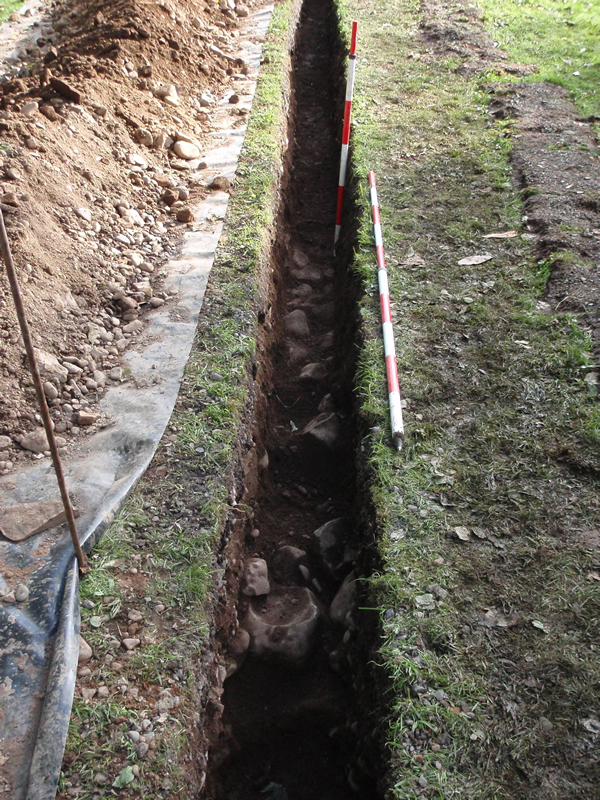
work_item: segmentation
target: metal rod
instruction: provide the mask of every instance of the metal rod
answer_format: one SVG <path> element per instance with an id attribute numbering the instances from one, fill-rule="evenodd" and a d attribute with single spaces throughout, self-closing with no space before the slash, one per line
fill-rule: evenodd
<path id="1" fill-rule="evenodd" d="M 391 314 L 388 275 L 385 260 L 376 186 L 375 175 L 372 170 L 369 174 L 369 180 L 373 222 L 378 268 L 378 281 L 380 298 L 385 359 L 392 435 L 394 445 L 398 451 L 402 450 L 404 439 L 404 431 L 394 338 Z"/>
<path id="2" fill-rule="evenodd" d="M 36 359 L 14 264 L 5 226 L 3 213 L 0 208 L 0 249 L 4 261 L 19 324 L 36 393 L 56 475 L 71 535 L 72 541 L 79 567 L 83 573 L 87 570 L 86 559 L 81 548 L 73 510 L 67 488 L 51 419 Z"/>
<path id="3" fill-rule="evenodd" d="M 347 83 L 345 100 L 341 155 L 338 185 L 338 190 L 335 233 L 334 236 L 334 250 L 337 243 L 340 233 L 342 221 L 343 202 L 349 147 L 351 115 L 355 74 L 356 58 L 357 28 L 357 21 L 353 21 L 352 26 L 350 51 L 349 57 Z"/>

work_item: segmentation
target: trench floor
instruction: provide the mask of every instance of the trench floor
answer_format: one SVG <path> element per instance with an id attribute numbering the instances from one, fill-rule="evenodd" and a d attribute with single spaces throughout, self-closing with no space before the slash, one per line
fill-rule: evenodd
<path id="1" fill-rule="evenodd" d="M 253 654 L 251 649 L 240 669 L 224 682 L 223 720 L 227 743 L 214 760 L 208 784 L 215 798 L 233 800 L 267 798 L 295 800 L 338 800 L 352 796 L 375 797 L 373 780 L 362 759 L 356 698 L 341 647 L 351 646 L 353 631 L 331 622 L 327 611 L 360 550 L 359 533 L 351 523 L 355 510 L 354 437 L 351 408 L 352 355 L 353 343 L 347 334 L 353 298 L 344 264 L 332 254 L 339 153 L 336 133 L 334 20 L 331 5 L 317 0 L 305 0 L 297 37 L 293 66 L 292 155 L 284 186 L 285 198 L 274 254 L 277 296 L 267 322 L 265 345 L 272 368 L 264 384 L 264 406 L 261 417 L 262 472 L 257 496 L 251 501 L 254 511 L 253 528 L 245 531 L 245 558 L 261 557 L 268 564 L 271 595 L 284 594 L 294 587 L 308 587 L 321 611 L 317 638 L 308 657 L 296 664 Z M 332 572 L 315 551 L 314 530 L 338 517 L 349 521 L 340 568 Z M 303 431 L 316 418 L 329 417 L 333 444 L 325 446 Z M 276 568 L 281 548 L 292 546 L 305 553 L 299 558 L 305 570 Z M 237 611 L 242 627 L 250 605 L 263 613 L 267 596 L 250 598 L 241 593 Z M 309 327 L 303 334 L 291 330 L 301 311 Z"/>

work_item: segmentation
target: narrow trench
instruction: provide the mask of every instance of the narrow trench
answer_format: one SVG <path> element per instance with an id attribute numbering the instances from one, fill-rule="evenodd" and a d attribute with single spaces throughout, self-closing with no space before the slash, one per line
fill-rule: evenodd
<path id="1" fill-rule="evenodd" d="M 231 625 L 231 614 L 223 616 L 220 634 L 230 664 L 220 700 L 223 710 L 219 731 L 212 742 L 206 796 L 219 800 L 334 800 L 377 797 L 375 773 L 365 752 L 355 644 L 359 566 L 361 547 L 354 453 L 356 445 L 352 398 L 356 291 L 343 257 L 333 258 L 332 250 L 339 154 L 340 57 L 332 3 L 321 0 L 305 0 L 297 33 L 293 62 L 289 160 L 282 186 L 284 198 L 273 255 L 273 296 L 258 357 L 264 367 L 254 436 L 258 462 L 258 483 L 248 501 L 252 517 L 239 535 L 238 560 L 245 566 L 234 616 L 242 628 Z"/>

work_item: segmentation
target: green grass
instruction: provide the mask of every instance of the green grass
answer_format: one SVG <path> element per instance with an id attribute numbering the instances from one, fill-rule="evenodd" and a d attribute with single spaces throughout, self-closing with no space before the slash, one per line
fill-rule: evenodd
<path id="1" fill-rule="evenodd" d="M 5 0 L 0 6 L 0 23 L 4 22 L 8 19 L 11 14 L 19 10 L 23 4 L 23 0 Z"/>
<path id="2" fill-rule="evenodd" d="M 582 715 L 594 715 L 600 674 L 597 664 L 599 593 L 587 574 L 594 563 L 592 547 L 581 537 L 600 522 L 597 498 L 598 408 L 583 379 L 593 362 L 590 337 L 571 315 L 538 312 L 537 300 L 548 276 L 552 261 L 540 262 L 529 240 L 484 240 L 481 234 L 521 229 L 522 199 L 510 186 L 510 126 L 489 121 L 486 93 L 479 77 L 469 80 L 455 73 L 456 59 L 434 58 L 414 35 L 421 17 L 418 5 L 410 0 L 394 0 L 383 5 L 363 0 L 341 2 L 342 31 L 348 30 L 350 18 L 359 18 L 360 40 L 352 144 L 362 218 L 354 267 L 365 288 L 360 307 L 363 341 L 359 362 L 357 394 L 364 431 L 364 473 L 370 477 L 374 512 L 379 523 L 381 567 L 372 579 L 373 604 L 383 609 L 381 659 L 390 681 L 381 733 L 391 752 L 390 796 L 462 798 L 586 798 L 594 792 L 594 766 L 574 756 L 593 744 L 580 725 Z M 391 448 L 376 285 L 376 268 L 366 179 L 368 169 L 376 170 L 394 316 L 398 364 L 405 401 L 406 447 L 400 457 Z M 586 72 L 581 81 L 571 82 L 560 72 L 583 112 L 590 113 L 595 72 Z M 476 267 L 459 267 L 461 257 L 490 251 L 493 259 Z M 551 741 L 540 731 L 539 717 L 547 717 L 554 725 Z M 535 77 L 561 77 L 544 61 Z M 407 255 L 417 253 L 424 264 L 403 266 Z M 470 542 L 457 539 L 456 527 L 470 530 Z M 522 5 L 536 15 L 551 4 Z M 433 596 L 431 611 L 418 605 L 427 594 Z M 541 26 L 540 42 L 552 36 L 551 26 Z M 501 29 L 505 38 L 522 30 L 516 25 Z M 532 60 L 513 47 L 509 58 Z M 415 684 L 428 689 L 422 699 L 414 695 Z M 516 14 L 516 3 L 495 6 Z M 425 792 L 416 783 L 421 776 L 429 782 Z M 447 707 L 434 695 L 443 689 Z"/>
<path id="3" fill-rule="evenodd" d="M 484 13 L 484 23 L 491 35 L 512 59 L 533 65 L 538 69 L 533 80 L 548 81 L 567 88 L 582 115 L 600 115 L 600 7 L 597 3 L 578 0 L 563 2 L 552 0 L 482 0 L 478 4 Z"/>

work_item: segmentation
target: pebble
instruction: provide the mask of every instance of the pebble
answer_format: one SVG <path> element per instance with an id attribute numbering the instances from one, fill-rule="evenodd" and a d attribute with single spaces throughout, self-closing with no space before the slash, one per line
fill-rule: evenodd
<path id="1" fill-rule="evenodd" d="M 75 209 L 75 214 L 82 219 L 90 223 L 92 219 L 92 211 L 84 207 Z"/>
<path id="2" fill-rule="evenodd" d="M 53 384 L 49 382 L 45 382 L 43 385 L 44 393 L 48 399 L 53 400 L 58 397 L 58 391 Z"/>
<path id="3" fill-rule="evenodd" d="M 29 589 L 23 584 L 18 584 L 14 592 L 16 602 L 25 602 L 29 597 Z"/>
<path id="4" fill-rule="evenodd" d="M 200 151 L 197 146 L 189 142 L 181 140 L 177 140 L 173 146 L 174 153 L 180 158 L 187 160 L 191 160 L 199 158 L 200 154 Z"/>
<path id="5" fill-rule="evenodd" d="M 100 418 L 100 415 L 95 413 L 85 412 L 80 411 L 78 414 L 78 424 L 83 426 L 87 426 L 92 425 Z"/>
<path id="6" fill-rule="evenodd" d="M 151 132 L 144 128 L 139 128 L 135 131 L 134 135 L 137 141 L 141 144 L 145 146 L 152 146 L 154 140 Z"/>
<path id="7" fill-rule="evenodd" d="M 0 436 L 0 451 L 4 450 L 8 448 L 12 445 L 12 440 L 9 436 L 1 435 Z"/>
<path id="8" fill-rule="evenodd" d="M 153 147 L 157 149 L 169 149 L 173 144 L 174 140 L 165 132 L 161 132 L 155 136 L 153 142 Z M 158 176 L 155 176 L 155 180 L 158 180 Z"/>
<path id="9" fill-rule="evenodd" d="M 125 638 L 121 641 L 123 646 L 126 650 L 130 651 L 136 648 L 140 643 L 140 639 L 136 638 Z"/>
<path id="10" fill-rule="evenodd" d="M 59 115 L 52 105 L 47 104 L 43 104 L 39 109 L 40 113 L 46 117 L 50 121 L 54 122 L 59 119 Z"/>
<path id="11" fill-rule="evenodd" d="M 189 223 L 193 222 L 195 218 L 193 213 L 191 209 L 187 207 L 177 209 L 176 217 L 179 222 L 185 223 Z"/>
<path id="12" fill-rule="evenodd" d="M 133 622 L 138 622 L 142 621 L 143 617 L 142 613 L 138 610 L 134 609 L 130 609 L 128 612 L 128 619 Z"/>
<path id="13" fill-rule="evenodd" d="M 216 176 L 212 181 L 208 187 L 211 190 L 228 191 L 232 185 L 230 180 L 225 176 Z"/>
<path id="14" fill-rule="evenodd" d="M 141 737 L 140 733 L 139 732 L 134 730 L 130 730 L 127 734 L 128 738 L 134 743 L 138 743 L 140 741 Z"/>
<path id="15" fill-rule="evenodd" d="M 123 378 L 123 369 L 118 366 L 110 369 L 109 376 L 110 380 L 115 381 L 121 381 Z"/>
<path id="16" fill-rule="evenodd" d="M 135 751 L 137 758 L 144 758 L 148 752 L 149 748 L 149 743 L 142 741 L 136 746 Z"/>
<path id="17" fill-rule="evenodd" d="M 239 95 L 238 95 L 234 93 L 229 97 L 229 101 L 227 101 L 231 104 L 235 104 L 239 103 L 240 99 Z"/>
<path id="18" fill-rule="evenodd" d="M 45 431 L 42 427 L 24 435 L 20 441 L 21 447 L 37 454 L 47 451 L 49 447 Z"/>

